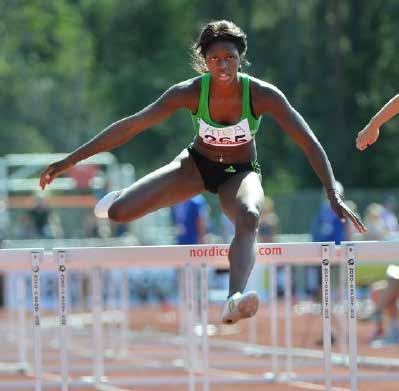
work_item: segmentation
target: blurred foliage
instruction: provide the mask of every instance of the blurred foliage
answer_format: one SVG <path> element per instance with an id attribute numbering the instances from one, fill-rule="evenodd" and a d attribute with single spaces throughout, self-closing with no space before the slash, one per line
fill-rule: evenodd
<path id="1" fill-rule="evenodd" d="M 212 19 L 232 19 L 248 33 L 250 66 L 246 71 L 279 87 L 308 122 L 326 149 L 338 178 L 347 186 L 368 187 L 392 187 L 399 175 L 399 156 L 396 151 L 397 118 L 386 125 L 381 140 L 367 152 L 359 153 L 354 149 L 355 134 L 387 100 L 398 92 L 399 64 L 397 60 L 399 7 L 397 0 L 350 0 L 342 3 L 332 0 L 230 0 L 114 0 L 1 0 L 0 8 L 0 153 L 45 151 L 52 152 L 68 152 L 115 120 L 135 112 L 151 102 L 173 83 L 195 76 L 189 62 L 189 48 L 196 38 L 202 25 Z M 257 137 L 259 156 L 263 166 L 266 190 L 274 194 L 290 192 L 297 188 L 320 185 L 303 154 L 270 118 L 265 118 Z M 194 135 L 188 113 L 181 112 L 115 151 L 121 160 L 132 162 L 140 175 L 164 164 L 186 146 Z"/>

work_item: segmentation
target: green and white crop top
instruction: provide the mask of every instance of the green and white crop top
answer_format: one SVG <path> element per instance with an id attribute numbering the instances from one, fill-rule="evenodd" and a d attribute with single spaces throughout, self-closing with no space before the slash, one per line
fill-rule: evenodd
<path id="1" fill-rule="evenodd" d="M 197 114 L 192 114 L 193 125 L 197 133 L 202 139 L 204 143 L 217 146 L 237 146 L 251 141 L 255 136 L 261 121 L 261 117 L 257 118 L 252 114 L 250 106 L 250 96 L 249 75 L 238 72 L 238 76 L 242 83 L 242 112 L 240 120 L 237 124 L 225 126 L 212 121 L 209 112 L 209 95 L 210 73 L 206 73 L 202 76 L 201 83 L 201 89 Z"/>

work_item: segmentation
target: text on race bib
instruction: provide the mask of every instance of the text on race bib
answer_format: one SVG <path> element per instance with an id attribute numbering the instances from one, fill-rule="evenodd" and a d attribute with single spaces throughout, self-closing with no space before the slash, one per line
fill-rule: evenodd
<path id="1" fill-rule="evenodd" d="M 247 119 L 243 119 L 237 124 L 220 128 L 219 127 L 215 127 L 206 123 L 201 119 L 199 121 L 199 135 L 205 143 L 218 146 L 235 146 L 246 143 L 252 140 L 252 135 L 248 123 Z"/>

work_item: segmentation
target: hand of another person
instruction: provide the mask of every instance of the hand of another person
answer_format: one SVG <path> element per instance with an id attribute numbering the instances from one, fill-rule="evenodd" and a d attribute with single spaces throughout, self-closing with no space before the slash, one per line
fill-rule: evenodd
<path id="1" fill-rule="evenodd" d="M 50 184 L 54 179 L 64 172 L 71 168 L 74 164 L 67 159 L 63 159 L 49 165 L 41 174 L 40 177 L 40 181 L 39 181 L 41 189 L 44 190 L 46 186 Z"/>
<path id="2" fill-rule="evenodd" d="M 368 124 L 364 129 L 359 132 L 356 139 L 356 145 L 358 149 L 362 151 L 366 149 L 369 146 L 375 143 L 377 140 L 379 136 L 379 128 L 377 127 L 372 127 Z"/>
<path id="3" fill-rule="evenodd" d="M 367 230 L 360 218 L 346 205 L 341 194 L 335 190 L 330 190 L 327 195 L 332 209 L 337 215 L 341 220 L 345 221 L 348 219 L 351 221 L 359 233 L 365 233 Z"/>

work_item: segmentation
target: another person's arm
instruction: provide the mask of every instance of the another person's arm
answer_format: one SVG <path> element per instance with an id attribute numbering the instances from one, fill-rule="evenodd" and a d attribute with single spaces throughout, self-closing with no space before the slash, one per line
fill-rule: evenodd
<path id="1" fill-rule="evenodd" d="M 356 145 L 359 150 L 365 150 L 369 146 L 375 143 L 379 136 L 379 130 L 381 126 L 387 122 L 392 118 L 399 113 L 399 93 L 389 101 L 374 115 L 366 126 L 358 134 L 356 140 Z"/>
<path id="2" fill-rule="evenodd" d="M 270 114 L 279 124 L 284 131 L 299 145 L 306 155 L 310 164 L 320 179 L 326 191 L 331 207 L 338 216 L 342 219 L 349 218 L 353 223 L 359 232 L 364 232 L 365 228 L 359 217 L 355 215 L 349 207 L 344 202 L 341 195 L 336 188 L 336 181 L 328 158 L 323 148 L 308 125 L 299 113 L 292 107 L 283 93 L 273 86 L 266 83 L 257 86 L 256 98 L 254 103 L 256 115 L 264 114 Z"/>
<path id="3" fill-rule="evenodd" d="M 53 181 L 58 176 L 69 169 L 78 162 L 83 160 L 98 153 L 108 151 L 126 143 L 139 133 L 163 121 L 180 108 L 187 108 L 194 111 L 197 109 L 190 106 L 193 106 L 192 82 L 189 86 L 190 81 L 175 85 L 170 88 L 157 100 L 140 111 L 128 117 L 121 119 L 110 125 L 86 143 L 79 147 L 63 159 L 53 163 L 46 168 L 42 173 L 40 179 L 40 187 L 43 189 Z"/>

